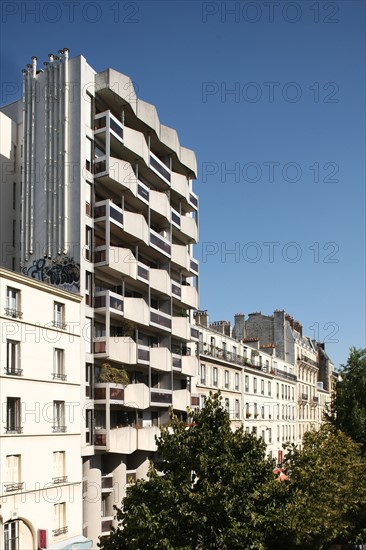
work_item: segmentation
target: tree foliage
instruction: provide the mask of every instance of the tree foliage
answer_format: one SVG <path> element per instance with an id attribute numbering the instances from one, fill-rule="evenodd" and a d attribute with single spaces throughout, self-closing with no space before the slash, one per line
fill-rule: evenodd
<path id="1" fill-rule="evenodd" d="M 109 539 L 100 546 L 105 550 L 164 549 L 233 549 L 246 548 L 265 549 L 263 528 L 266 508 L 271 505 L 268 501 L 269 491 L 264 490 L 267 483 L 275 483 L 272 472 L 273 464 L 265 458 L 265 444 L 255 436 L 245 433 L 242 428 L 232 432 L 229 417 L 220 404 L 220 399 L 217 394 L 207 399 L 204 409 L 192 413 L 189 427 L 172 415 L 170 428 L 163 428 L 157 443 L 159 459 L 151 464 L 147 481 L 140 480 L 128 490 L 121 509 L 117 511 L 119 527 Z"/>
<path id="2" fill-rule="evenodd" d="M 362 536 L 362 529 L 366 527 L 366 462 L 361 453 L 360 448 L 353 440 L 340 431 L 325 423 L 318 432 L 314 431 L 305 433 L 301 450 L 293 446 L 289 447 L 285 460 L 285 466 L 289 475 L 289 482 L 280 484 L 274 497 L 277 501 L 277 507 L 283 519 L 282 529 L 275 529 L 267 548 L 299 548 L 308 550 L 327 548 L 332 543 L 345 543 L 365 539 L 366 529 Z"/>
<path id="3" fill-rule="evenodd" d="M 360 451 L 360 446 L 330 424 L 324 425 L 319 432 L 309 432 L 304 435 L 303 448 L 289 447 L 285 459 L 284 467 L 288 475 L 288 481 L 281 482 L 273 475 L 274 463 L 265 457 L 265 443 L 254 434 L 248 434 L 241 429 L 231 431 L 229 416 L 221 405 L 219 393 L 208 398 L 203 409 L 191 413 L 191 423 L 187 425 L 171 414 L 171 426 L 162 429 L 161 436 L 157 441 L 158 457 L 151 464 L 147 480 L 141 480 L 127 489 L 127 494 L 116 516 L 119 523 L 109 538 L 100 542 L 101 550 L 234 550 L 238 549 L 273 550 L 310 550 L 327 548 L 333 543 L 361 540 L 366 516 L 366 462 Z"/>
<path id="4" fill-rule="evenodd" d="M 341 368 L 341 379 L 336 386 L 328 418 L 332 424 L 343 431 L 353 439 L 362 445 L 363 451 L 366 455 L 366 349 L 361 349 L 351 348 L 347 364 Z"/>

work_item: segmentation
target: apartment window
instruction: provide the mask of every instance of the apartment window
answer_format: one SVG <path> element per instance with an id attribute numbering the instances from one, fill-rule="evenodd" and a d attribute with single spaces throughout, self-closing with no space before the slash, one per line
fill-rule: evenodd
<path id="1" fill-rule="evenodd" d="M 16 182 L 13 182 L 13 189 L 12 202 L 13 210 L 16 210 Z"/>
<path id="2" fill-rule="evenodd" d="M 283 400 L 284 398 L 284 386 L 285 385 L 281 384 L 281 396 Z"/>
<path id="3" fill-rule="evenodd" d="M 68 477 L 65 475 L 65 465 L 66 467 L 65 461 L 66 455 L 65 451 L 58 451 L 53 453 L 53 476 L 52 480 L 54 484 L 66 482 Z"/>
<path id="4" fill-rule="evenodd" d="M 235 373 L 235 390 L 239 390 L 239 373 Z"/>
<path id="5" fill-rule="evenodd" d="M 256 393 L 257 393 L 257 379 L 255 376 L 253 379 L 253 392 Z"/>
<path id="6" fill-rule="evenodd" d="M 66 328 L 65 319 L 65 305 L 61 303 L 57 302 L 54 302 L 54 307 L 53 326 L 57 328 L 64 329 Z"/>
<path id="7" fill-rule="evenodd" d="M 227 370 L 225 370 L 225 388 L 228 389 L 229 389 L 229 371 Z"/>
<path id="8" fill-rule="evenodd" d="M 90 139 L 86 137 L 85 144 L 85 152 L 86 164 L 86 168 L 90 173 L 92 170 L 91 162 L 92 154 L 92 143 Z"/>
<path id="9" fill-rule="evenodd" d="M 53 424 L 52 429 L 54 433 L 66 432 L 65 419 L 65 402 L 63 401 L 54 401 L 53 404 Z"/>
<path id="10" fill-rule="evenodd" d="M 271 396 L 271 381 L 268 381 L 268 395 Z"/>
<path id="11" fill-rule="evenodd" d="M 277 426 L 277 442 L 281 441 L 280 440 L 280 426 Z"/>
<path id="12" fill-rule="evenodd" d="M 277 381 L 276 386 L 276 396 L 278 400 L 279 397 L 279 384 Z"/>
<path id="13" fill-rule="evenodd" d="M 262 378 L 261 383 L 261 394 L 264 395 L 264 381 Z"/>
<path id="14" fill-rule="evenodd" d="M 89 216 L 91 215 L 91 184 L 90 182 L 86 182 L 86 215 Z"/>
<path id="15" fill-rule="evenodd" d="M 261 408 L 261 415 L 264 420 L 265 417 L 265 408 L 263 405 Z"/>
<path id="16" fill-rule="evenodd" d="M 262 438 L 264 442 L 265 440 L 265 429 L 263 429 L 262 432 Z"/>
<path id="17" fill-rule="evenodd" d="M 203 408 L 205 405 L 206 399 L 206 395 L 200 395 L 200 408 Z"/>
<path id="18" fill-rule="evenodd" d="M 270 428 L 268 428 L 268 442 L 271 443 L 272 443 L 272 429 Z"/>
<path id="19" fill-rule="evenodd" d="M 93 384 L 92 375 L 93 369 L 93 365 L 89 363 L 86 363 L 85 368 L 85 396 L 88 398 L 92 398 L 92 392 Z"/>
<path id="20" fill-rule="evenodd" d="M 92 273 L 87 271 L 86 270 L 85 277 L 85 301 L 86 305 L 92 306 Z"/>
<path id="21" fill-rule="evenodd" d="M 92 354 L 93 352 L 93 329 L 92 318 L 86 317 L 86 329 L 84 339 L 86 346 L 85 350 L 87 354 L 88 353 Z"/>
<path id="22" fill-rule="evenodd" d="M 269 372 L 269 360 L 266 360 L 266 372 Z"/>
<path id="23" fill-rule="evenodd" d="M 230 410 L 230 405 L 229 398 L 225 398 L 225 410 L 228 414 Z"/>
<path id="24" fill-rule="evenodd" d="M 218 385 L 218 369 L 217 367 L 213 367 L 213 386 L 217 387 Z"/>
<path id="25" fill-rule="evenodd" d="M 65 350 L 61 349 L 55 348 L 54 351 L 54 365 L 53 374 L 52 372 L 53 379 L 65 381 L 67 379 L 67 375 L 65 373 L 64 351 Z"/>
<path id="26" fill-rule="evenodd" d="M 201 384 L 206 384 L 206 366 L 205 364 L 201 364 L 200 367 L 200 380 Z"/>
<path id="27" fill-rule="evenodd" d="M 90 261 L 91 261 L 92 240 L 92 228 L 88 226 L 86 226 L 85 233 L 85 260 Z"/>
<path id="28" fill-rule="evenodd" d="M 22 433 L 21 420 L 21 403 L 20 398 L 8 397 L 7 400 L 7 418 L 6 433 Z"/>
<path id="29" fill-rule="evenodd" d="M 20 341 L 7 340 L 7 355 L 6 370 L 6 374 L 10 375 L 14 375 L 21 376 L 23 371 L 20 368 Z"/>
<path id="30" fill-rule="evenodd" d="M 52 529 L 53 536 L 58 536 L 62 534 L 67 533 L 68 529 L 66 525 L 66 503 L 64 502 L 62 503 L 54 504 L 53 531 Z"/>
<path id="31" fill-rule="evenodd" d="M 245 391 L 248 392 L 249 392 L 249 376 L 247 375 L 245 375 Z"/>
<path id="32" fill-rule="evenodd" d="M 15 247 L 16 237 L 16 220 L 13 220 L 12 225 L 12 244 L 13 248 Z"/>
<path id="33" fill-rule="evenodd" d="M 6 303 L 5 314 L 14 318 L 22 318 L 22 313 L 20 310 L 20 291 L 11 287 L 7 287 Z"/>
<path id="34" fill-rule="evenodd" d="M 4 483 L 5 491 L 16 491 L 21 489 L 23 485 L 21 481 L 21 455 L 7 455 L 6 458 L 6 482 Z"/>
<path id="35" fill-rule="evenodd" d="M 294 402 L 294 389 L 292 386 L 292 399 Z"/>
<path id="36" fill-rule="evenodd" d="M 235 417 L 236 419 L 240 419 L 240 401 L 236 399 L 235 402 Z"/>
<path id="37" fill-rule="evenodd" d="M 12 521 L 4 524 L 4 550 L 19 550 L 19 521 Z"/>
<path id="38" fill-rule="evenodd" d="M 237 358 L 237 347 L 235 346 L 233 346 L 232 351 L 233 355 L 233 359 L 236 360 Z"/>

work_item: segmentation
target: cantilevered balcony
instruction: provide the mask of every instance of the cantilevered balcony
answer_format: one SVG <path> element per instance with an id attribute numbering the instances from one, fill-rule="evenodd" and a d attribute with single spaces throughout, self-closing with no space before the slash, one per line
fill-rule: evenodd
<path id="1" fill-rule="evenodd" d="M 122 123 L 108 110 L 94 116 L 94 136 L 107 147 L 109 144 L 109 149 L 118 151 L 123 143 L 124 133 L 124 128 Z"/>
<path id="2" fill-rule="evenodd" d="M 94 341 L 94 353 L 97 358 L 108 358 L 112 361 L 119 363 L 134 365 L 137 361 L 137 345 L 130 336 L 124 336 L 118 337 L 114 336 L 108 337 L 105 336 L 101 337 L 96 337 Z"/>
<path id="3" fill-rule="evenodd" d="M 125 427 L 114 428 L 110 430 L 107 434 L 107 445 L 108 451 L 112 453 L 125 454 L 131 454 L 137 450 L 137 428 L 130 426 L 123 426 Z"/>
<path id="4" fill-rule="evenodd" d="M 114 277 L 127 276 L 136 279 L 137 275 L 137 262 L 130 249 L 120 247 L 103 245 L 95 248 L 94 259 L 95 266 L 103 270 L 108 275 Z"/>
<path id="5" fill-rule="evenodd" d="M 185 355 L 183 356 L 182 357 L 182 374 L 186 375 L 187 376 L 195 376 L 198 371 L 198 359 L 196 355 Z"/>
<path id="6" fill-rule="evenodd" d="M 188 216 L 181 216 L 181 233 L 187 237 L 191 242 L 197 243 L 198 239 L 198 231 L 197 222 L 195 218 Z"/>
<path id="7" fill-rule="evenodd" d="M 148 386 L 142 383 L 138 383 L 134 384 L 128 384 L 125 388 L 125 393 L 124 391 L 125 398 L 124 405 L 133 409 L 147 409 L 150 405 L 150 394 Z"/>
<path id="8" fill-rule="evenodd" d="M 173 409 L 183 411 L 185 411 L 187 407 L 189 407 L 191 403 L 191 395 L 189 390 L 185 389 L 181 389 L 177 390 L 173 390 Z"/>
<path id="9" fill-rule="evenodd" d="M 197 289 L 193 286 L 186 285 L 182 285 L 181 290 L 181 300 L 182 304 L 186 305 L 194 309 L 198 309 L 198 294 Z"/>
<path id="10" fill-rule="evenodd" d="M 124 156 L 129 157 L 126 159 L 130 162 L 135 162 L 136 157 L 144 161 L 147 166 L 149 165 L 149 151 L 144 135 L 140 132 L 133 129 L 125 126 L 124 129 Z"/>
<path id="11" fill-rule="evenodd" d="M 156 437 L 160 437 L 160 429 L 156 426 L 151 426 L 149 427 L 145 427 L 137 429 L 137 446 L 138 450 L 149 451 L 156 451 Z"/>
<path id="12" fill-rule="evenodd" d="M 135 212 L 131 212 L 124 210 L 124 229 L 125 233 L 124 236 L 132 238 L 132 241 L 135 242 L 139 240 L 145 242 L 143 243 L 148 244 L 149 240 L 149 230 L 148 225 L 143 215 Z"/>
<path id="13" fill-rule="evenodd" d="M 124 317 L 129 320 L 141 325 L 146 325 L 147 327 L 150 323 L 150 311 L 148 306 L 146 302 L 143 298 L 125 297 L 124 300 Z"/>
<path id="14" fill-rule="evenodd" d="M 117 232 L 117 228 L 122 230 L 123 226 L 123 212 L 121 208 L 114 204 L 111 200 L 107 199 L 102 201 L 97 202 L 94 206 L 94 211 L 93 217 L 95 223 L 107 222 L 110 224 L 110 228 L 111 232 Z"/>
<path id="15" fill-rule="evenodd" d="M 163 371 L 170 372 L 172 369 L 172 355 L 169 349 L 164 347 L 151 347 L 150 350 L 150 364 L 152 368 Z"/>
<path id="16" fill-rule="evenodd" d="M 121 194 L 129 190 L 135 198 L 138 194 L 138 181 L 136 176 L 130 163 L 126 161 L 109 155 L 106 155 L 102 157 L 96 158 L 94 162 L 94 176 L 103 183 L 105 187 L 117 194 Z"/>
<path id="17" fill-rule="evenodd" d="M 160 216 L 164 218 L 169 222 L 171 218 L 171 209 L 169 200 L 167 196 L 164 192 L 154 191 L 156 190 L 150 190 L 150 209 L 156 213 Z"/>
<path id="18" fill-rule="evenodd" d="M 150 268 L 150 288 L 160 294 L 171 297 L 172 288 L 171 281 L 169 274 L 166 270 L 160 269 Z"/>
<path id="19" fill-rule="evenodd" d="M 182 270 L 183 274 L 186 276 L 198 275 L 198 261 L 191 257 L 187 249 L 187 245 L 173 244 L 171 246 L 171 260 L 178 268 Z"/>
<path id="20" fill-rule="evenodd" d="M 188 317 L 174 316 L 172 318 L 172 336 L 182 339 L 186 341 L 191 341 L 191 326 L 190 321 Z"/>
<path id="21" fill-rule="evenodd" d="M 187 203 L 188 204 L 190 192 L 189 187 L 189 183 L 186 176 L 179 174 L 175 172 L 171 172 L 171 189 L 177 193 L 180 197 L 180 198 L 184 198 Z"/>

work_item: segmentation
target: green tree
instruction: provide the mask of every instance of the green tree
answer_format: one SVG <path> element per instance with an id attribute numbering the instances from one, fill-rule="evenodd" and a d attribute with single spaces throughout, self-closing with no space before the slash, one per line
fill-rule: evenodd
<path id="1" fill-rule="evenodd" d="M 351 348 L 349 357 L 346 365 L 342 367 L 340 374 L 341 379 L 336 385 L 328 418 L 332 424 L 343 431 L 353 439 L 362 445 L 363 451 L 366 455 L 366 349 L 361 349 Z"/>
<path id="2" fill-rule="evenodd" d="M 208 398 L 203 409 L 191 413 L 191 422 L 188 426 L 172 414 L 169 428 L 162 428 L 161 437 L 157 440 L 158 460 L 154 460 L 151 464 L 147 480 L 140 480 L 128 490 L 121 509 L 117 510 L 118 527 L 107 540 L 101 541 L 100 546 L 103 550 L 139 549 L 146 550 L 241 549 L 265 549 L 266 514 L 271 508 L 271 484 L 275 485 L 272 472 L 273 463 L 265 458 L 265 444 L 254 435 L 246 434 L 241 427 L 235 433 L 231 430 L 229 416 L 220 404 L 221 397 L 216 393 Z"/>
<path id="3" fill-rule="evenodd" d="M 318 432 L 312 431 L 305 434 L 303 440 L 303 448 L 300 450 L 294 446 L 289 447 L 285 460 L 285 465 L 289 474 L 289 482 L 279 483 L 273 495 L 276 509 L 282 519 L 282 524 L 275 526 L 267 543 L 267 547 L 272 550 L 285 548 L 310 550 L 327 548 L 333 543 L 347 543 L 366 540 L 366 463 L 359 446 L 350 437 L 328 424 L 324 424 Z"/>

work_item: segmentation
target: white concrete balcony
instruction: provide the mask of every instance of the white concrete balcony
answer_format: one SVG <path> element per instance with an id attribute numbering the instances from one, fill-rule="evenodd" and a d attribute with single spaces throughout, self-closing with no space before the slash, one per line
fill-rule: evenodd
<path id="1" fill-rule="evenodd" d="M 169 200 L 167 196 L 164 192 L 154 191 L 156 190 L 150 190 L 149 194 L 150 196 L 150 208 L 155 212 L 166 219 L 169 223 L 171 216 L 171 209 Z"/>
<path id="2" fill-rule="evenodd" d="M 94 343 L 94 353 L 96 357 L 104 358 L 104 357 L 116 362 L 134 365 L 137 361 L 137 346 L 131 337 L 125 336 L 121 337 L 117 337 L 96 337 Z"/>
<path id="3" fill-rule="evenodd" d="M 112 246 L 108 247 L 104 245 L 96 247 L 94 255 L 94 262 L 95 266 L 103 270 L 107 274 L 111 276 L 119 276 L 121 275 L 130 277 L 136 280 L 137 274 L 137 262 L 133 254 L 129 249 Z"/>
<path id="4" fill-rule="evenodd" d="M 112 200 L 107 199 L 102 201 L 97 202 L 94 206 L 93 213 L 94 223 L 108 223 L 109 229 L 112 233 L 117 233 L 119 229 L 123 229 L 123 210 L 111 201 Z"/>
<path id="5" fill-rule="evenodd" d="M 196 288 L 192 286 L 185 285 L 181 285 L 181 300 L 182 304 L 187 305 L 192 308 L 194 309 L 198 309 L 198 293 Z"/>
<path id="6" fill-rule="evenodd" d="M 129 320 L 141 325 L 146 325 L 147 327 L 150 323 L 150 311 L 146 301 L 142 298 L 124 297 L 124 317 Z"/>
<path id="7" fill-rule="evenodd" d="M 149 451 L 156 451 L 156 442 L 155 437 L 160 437 L 160 429 L 156 426 L 140 428 L 137 431 L 137 444 L 138 450 Z"/>
<path id="8" fill-rule="evenodd" d="M 171 188 L 188 202 L 189 198 L 189 184 L 186 176 L 179 174 L 175 172 L 171 172 Z"/>
<path id="9" fill-rule="evenodd" d="M 124 126 L 124 146 L 132 152 L 136 156 L 144 161 L 149 166 L 149 151 L 144 135 L 140 132 Z"/>
<path id="10" fill-rule="evenodd" d="M 150 402 L 151 406 L 157 406 L 168 407 L 168 406 L 172 405 L 172 390 L 156 388 L 151 388 L 150 391 Z"/>
<path id="11" fill-rule="evenodd" d="M 146 244 L 150 243 L 149 242 L 149 230 L 148 225 L 143 215 L 134 212 L 130 212 L 125 210 L 124 213 L 124 232 L 132 236 L 134 241 L 138 240 L 142 241 Z"/>
<path id="12" fill-rule="evenodd" d="M 192 217 L 188 216 L 181 216 L 181 233 L 185 235 L 188 239 L 196 244 L 198 241 L 198 229 L 196 219 Z"/>
<path id="13" fill-rule="evenodd" d="M 108 451 L 110 452 L 122 454 L 131 454 L 137 450 L 137 429 L 133 427 L 129 426 L 125 426 L 125 427 L 110 429 L 107 435 L 107 441 Z"/>
<path id="14" fill-rule="evenodd" d="M 138 193 L 137 184 L 138 181 L 135 175 L 132 167 L 130 163 L 126 161 L 107 154 L 94 160 L 94 175 L 109 188 L 116 193 L 119 194 L 128 190 L 136 197 Z"/>
<path id="15" fill-rule="evenodd" d="M 144 410 L 150 406 L 150 392 L 148 386 L 142 383 L 135 384 L 129 384 L 125 387 L 124 396 L 124 405 L 131 408 L 136 409 Z"/>
<path id="16" fill-rule="evenodd" d="M 189 272 L 190 266 L 190 256 L 187 249 L 187 245 L 171 244 L 171 262 L 184 269 L 187 272 Z"/>
<path id="17" fill-rule="evenodd" d="M 191 326 L 190 321 L 188 317 L 178 317 L 172 316 L 172 336 L 188 341 L 192 340 L 191 339 Z"/>
<path id="18" fill-rule="evenodd" d="M 172 297 L 180 301 L 181 301 L 181 295 L 182 297 L 181 289 L 181 285 L 175 281 L 172 280 L 171 287 L 171 289 Z"/>
<path id="19" fill-rule="evenodd" d="M 169 349 L 164 347 L 150 347 L 150 365 L 152 368 L 167 372 L 170 372 L 172 369 L 172 355 Z"/>
<path id="20" fill-rule="evenodd" d="M 178 390 L 174 390 L 173 393 L 173 409 L 183 411 L 185 411 L 187 407 L 190 407 L 191 401 L 191 396 L 190 392 L 186 389 L 182 389 Z"/>
<path id="21" fill-rule="evenodd" d="M 147 284 L 149 283 L 150 275 L 150 267 L 145 264 L 141 262 L 138 262 L 137 273 L 137 279 Z"/>
<path id="22" fill-rule="evenodd" d="M 159 293 L 163 294 L 167 296 L 171 296 L 172 288 L 170 276 L 166 270 L 160 269 L 150 268 L 150 288 Z"/>
<path id="23" fill-rule="evenodd" d="M 185 355 L 187 356 L 182 356 L 182 374 L 193 377 L 194 376 L 195 376 L 198 371 L 198 366 L 199 362 L 197 357 L 194 355 Z"/>

